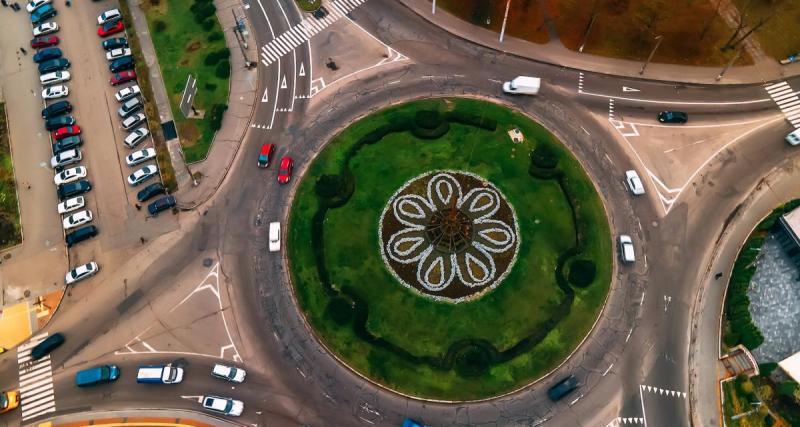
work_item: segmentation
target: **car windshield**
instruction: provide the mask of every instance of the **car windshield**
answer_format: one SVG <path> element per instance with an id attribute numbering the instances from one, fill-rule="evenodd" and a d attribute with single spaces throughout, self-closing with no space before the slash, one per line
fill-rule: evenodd
<path id="1" fill-rule="evenodd" d="M 170 369 L 170 376 L 169 374 L 168 379 L 171 383 L 172 382 L 176 379 L 177 375 L 177 369 Z"/>
<path id="2" fill-rule="evenodd" d="M 0 394 L 0 409 L 6 409 L 9 403 L 7 398 L 5 394 Z"/>

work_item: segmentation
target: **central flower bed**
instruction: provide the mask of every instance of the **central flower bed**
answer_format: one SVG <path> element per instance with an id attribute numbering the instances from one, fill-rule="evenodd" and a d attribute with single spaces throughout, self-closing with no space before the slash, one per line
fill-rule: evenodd
<path id="1" fill-rule="evenodd" d="M 381 216 L 379 237 L 384 262 L 403 285 L 440 301 L 460 302 L 476 298 L 500 284 L 516 258 L 519 232 L 515 214 L 501 192 L 492 184 L 477 175 L 461 171 L 428 172 L 407 182 L 393 195 Z"/>

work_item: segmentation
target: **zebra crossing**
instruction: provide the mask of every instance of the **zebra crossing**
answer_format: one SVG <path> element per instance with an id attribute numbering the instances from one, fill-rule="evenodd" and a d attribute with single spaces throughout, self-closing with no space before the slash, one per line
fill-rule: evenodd
<path id="1" fill-rule="evenodd" d="M 266 67 L 276 61 L 281 57 L 292 51 L 298 46 L 337 21 L 345 15 L 364 3 L 367 0 L 335 0 L 328 3 L 330 6 L 328 10 L 329 13 L 322 19 L 318 19 L 311 17 L 305 19 L 262 47 L 261 56 L 261 61 Z"/>
<path id="2" fill-rule="evenodd" d="M 787 82 L 784 81 L 779 83 L 774 84 L 765 87 L 766 90 L 785 116 L 786 120 L 790 122 L 795 128 L 800 128 L 800 98 L 797 96 L 799 92 L 795 92 Z"/>
<path id="3" fill-rule="evenodd" d="M 27 343 L 18 346 L 18 362 L 22 419 L 23 421 L 56 411 L 54 393 L 51 361 L 49 355 L 35 361 L 31 360 L 30 350 L 47 337 L 48 333 L 43 333 L 31 338 Z"/>

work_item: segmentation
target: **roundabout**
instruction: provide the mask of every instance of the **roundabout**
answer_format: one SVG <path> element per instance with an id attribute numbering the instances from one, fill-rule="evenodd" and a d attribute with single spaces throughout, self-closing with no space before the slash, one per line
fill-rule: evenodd
<path id="1" fill-rule="evenodd" d="M 591 181 L 575 158 L 552 134 L 526 116 L 493 103 L 471 99 L 446 98 L 415 101 L 384 109 L 353 124 L 330 141 L 311 164 L 299 184 L 290 213 L 287 252 L 295 295 L 305 318 L 326 348 L 357 373 L 401 394 L 433 400 L 463 401 L 487 399 L 526 387 L 562 363 L 584 339 L 599 316 L 610 287 L 612 268 L 610 230 L 603 205 Z M 525 139 L 515 143 L 508 132 L 518 128 Z"/>

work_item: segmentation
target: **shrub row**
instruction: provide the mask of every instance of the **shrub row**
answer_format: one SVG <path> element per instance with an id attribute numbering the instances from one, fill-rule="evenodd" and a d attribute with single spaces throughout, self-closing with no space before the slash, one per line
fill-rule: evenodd
<path id="1" fill-rule="evenodd" d="M 740 343 L 751 350 L 756 348 L 763 343 L 763 336 L 757 327 L 753 324 L 749 309 L 750 302 L 747 292 L 751 279 L 755 272 L 754 262 L 759 249 L 763 243 L 763 237 L 752 237 L 747 240 L 736 261 L 730 279 L 726 304 L 726 316 L 729 322 L 728 327 L 723 337 L 726 346 L 734 346 Z"/>

